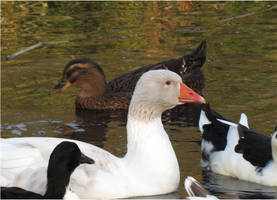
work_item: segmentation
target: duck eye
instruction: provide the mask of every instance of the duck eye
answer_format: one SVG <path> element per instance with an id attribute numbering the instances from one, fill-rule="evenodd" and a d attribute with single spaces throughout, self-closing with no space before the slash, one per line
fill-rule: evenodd
<path id="1" fill-rule="evenodd" d="M 171 83 L 171 81 L 166 81 L 166 85 L 170 85 Z"/>

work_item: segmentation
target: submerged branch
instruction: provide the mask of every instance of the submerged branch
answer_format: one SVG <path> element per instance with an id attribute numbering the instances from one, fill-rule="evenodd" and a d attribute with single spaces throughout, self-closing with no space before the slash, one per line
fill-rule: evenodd
<path id="1" fill-rule="evenodd" d="M 254 14 L 256 13 L 254 12 L 250 13 L 249 13 L 237 16 L 224 19 L 219 21 L 219 23 L 225 22 L 228 21 L 232 21 L 230 20 L 241 18 L 253 15 Z"/>
<path id="2" fill-rule="evenodd" d="M 69 42 L 68 40 L 63 40 L 65 41 L 58 41 L 42 42 L 38 42 L 38 43 L 27 48 L 19 51 L 13 54 L 6 57 L 6 60 L 9 61 L 11 60 L 15 57 L 19 55 L 27 52 L 31 50 L 39 47 L 53 44 L 57 44 Z"/>
<path id="3" fill-rule="evenodd" d="M 277 5 L 274 6 L 263 11 L 259 12 L 258 11 L 256 12 L 247 13 L 242 15 L 232 17 L 223 19 L 218 22 L 220 23 L 233 20 L 236 19 L 247 17 L 255 14 L 261 14 L 277 8 Z"/>

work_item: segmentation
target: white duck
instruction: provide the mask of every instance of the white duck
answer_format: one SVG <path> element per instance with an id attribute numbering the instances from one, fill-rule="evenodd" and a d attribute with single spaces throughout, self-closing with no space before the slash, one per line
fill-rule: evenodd
<path id="1" fill-rule="evenodd" d="M 94 159 L 96 164 L 79 166 L 74 172 L 71 177 L 69 186 L 73 192 L 77 194 L 80 198 L 125 198 L 135 196 L 139 196 L 165 194 L 175 191 L 178 187 L 180 178 L 179 167 L 176 156 L 161 120 L 161 116 L 162 112 L 179 104 L 186 103 L 205 103 L 204 99 L 185 85 L 182 81 L 181 77 L 175 73 L 167 70 L 156 70 L 147 72 L 141 77 L 136 86 L 129 108 L 127 126 L 127 152 L 125 156 L 121 158 L 115 156 L 104 150 L 93 145 L 78 141 L 72 140 L 68 140 L 76 143 L 84 154 Z M 47 161 L 52 151 L 57 144 L 68 139 L 57 138 L 35 137 L 27 138 L 13 138 L 1 140 L 1 186 L 16 186 L 42 194 L 45 192 L 46 184 L 46 171 Z"/>
<path id="2" fill-rule="evenodd" d="M 211 108 L 206 104 L 201 112 L 199 123 L 199 128 L 203 135 L 202 136 L 201 151 L 202 149 L 201 167 L 219 174 L 229 176 L 235 177 L 239 179 L 269 186 L 277 186 L 277 132 L 274 133 L 271 139 L 263 135 L 253 131 L 249 130 L 248 125 L 247 117 L 245 114 L 241 114 L 241 118 L 238 125 L 226 120 L 216 112 L 210 109 Z"/>

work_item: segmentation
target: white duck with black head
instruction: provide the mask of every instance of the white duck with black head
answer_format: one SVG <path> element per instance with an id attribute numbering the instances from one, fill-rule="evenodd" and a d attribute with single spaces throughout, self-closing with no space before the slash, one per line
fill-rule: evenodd
<path id="1" fill-rule="evenodd" d="M 164 194 L 174 192 L 178 187 L 180 178 L 178 162 L 175 153 L 168 136 L 163 126 L 161 118 L 162 112 L 179 104 L 186 103 L 206 103 L 203 98 L 184 84 L 180 76 L 175 73 L 168 70 L 153 70 L 143 74 L 136 85 L 129 108 L 127 124 L 127 152 L 125 156 L 121 158 L 115 156 L 108 152 L 93 145 L 78 141 L 75 141 L 83 153 L 95 160 L 95 165 L 91 166 L 81 166 L 76 169 L 71 177 L 69 187 L 81 198 L 124 198 L 138 196 L 146 196 Z M 47 138 L 43 137 L 37 138 L 20 138 L 2 139 L 2 142 L 13 144 L 13 150 L 19 153 L 21 148 L 32 146 L 33 150 L 41 153 L 40 159 L 44 159 L 52 149 L 55 144 L 66 139 L 56 138 Z M 28 170 L 25 162 L 24 173 L 15 173 L 20 170 L 10 168 L 8 173 L 14 175 L 14 184 L 20 184 L 23 178 L 26 177 L 33 179 L 36 184 L 43 184 L 40 179 L 35 176 L 42 175 L 37 172 L 46 173 L 46 171 L 40 169 Z M 1 169 L 1 175 L 5 176 L 5 171 Z M 7 167 L 9 160 L 4 160 Z M 24 185 L 27 187 L 35 187 L 32 185 Z M 19 160 L 18 167 L 21 164 Z"/>
<path id="2" fill-rule="evenodd" d="M 46 191 L 44 195 L 25 190 L 23 188 L 13 187 L 1 187 L 1 198 L 4 199 L 75 199 L 75 200 L 79 199 L 77 195 L 70 191 L 68 186 L 72 172 L 81 164 L 84 163 L 89 164 L 93 164 L 94 160 L 89 158 L 82 153 L 76 144 L 72 142 L 64 141 L 57 145 L 51 154 L 49 160 L 49 164 L 47 170 L 47 184 Z"/>

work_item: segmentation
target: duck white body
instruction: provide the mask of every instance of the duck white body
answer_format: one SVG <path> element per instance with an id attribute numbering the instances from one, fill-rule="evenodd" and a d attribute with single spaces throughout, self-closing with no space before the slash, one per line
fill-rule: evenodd
<path id="1" fill-rule="evenodd" d="M 163 111 L 183 102 L 204 102 L 204 99 L 195 93 L 192 99 L 181 94 L 183 89 L 181 78 L 175 73 L 165 70 L 156 70 L 145 73 L 138 82 L 129 108 L 127 127 L 127 153 L 123 158 L 119 158 L 102 149 L 87 143 L 74 140 L 82 152 L 95 160 L 95 164 L 91 166 L 82 165 L 77 168 L 71 176 L 69 188 L 81 198 L 123 198 L 137 196 L 164 194 L 175 191 L 178 187 L 180 178 L 179 167 L 176 156 L 166 132 L 162 124 L 161 115 Z M 30 138 L 18 138 L 2 139 L 0 143 L 5 144 L 5 155 L 1 156 L 1 160 L 4 164 L 1 168 L 1 176 L 5 177 L 5 183 L 0 183 L 19 187 L 40 193 L 44 192 L 46 181 L 40 178 L 46 174 L 46 165 L 51 152 L 58 143 L 68 139 L 37 137 Z M 21 152 L 28 151 L 26 149 L 31 152 L 27 155 Z M 165 98 L 163 90 L 168 91 Z M 17 154 L 15 159 L 11 156 Z M 8 154 L 13 151 L 13 155 Z M 7 180 L 12 180 L 8 184 Z"/>
<path id="2" fill-rule="evenodd" d="M 200 129 L 203 134 L 203 137 L 201 145 L 202 153 L 201 166 L 205 169 L 210 170 L 216 173 L 223 175 L 230 176 L 243 180 L 253 182 L 260 184 L 272 186 L 277 186 L 277 165 L 276 158 L 270 161 L 262 168 L 258 168 L 250 162 L 244 158 L 243 154 L 235 152 L 235 147 L 238 145 L 240 138 L 238 130 L 238 124 L 233 123 L 222 119 L 214 118 L 215 120 L 210 121 L 206 115 L 204 111 L 201 111 L 199 126 Z M 213 124 L 210 134 L 215 127 L 227 126 L 227 134 L 224 136 L 224 132 L 219 131 L 217 137 L 221 134 L 226 138 L 226 144 L 224 148 L 219 150 L 218 147 L 217 140 L 211 139 L 210 140 L 204 139 L 206 133 L 207 135 L 207 129 L 203 128 L 204 126 Z M 247 127 L 248 125 L 247 118 L 245 114 L 241 114 L 241 118 L 239 123 Z M 277 154 L 275 149 L 276 156 Z M 205 155 L 203 158 L 203 154 Z M 277 144 L 276 147 L 277 150 Z"/>

